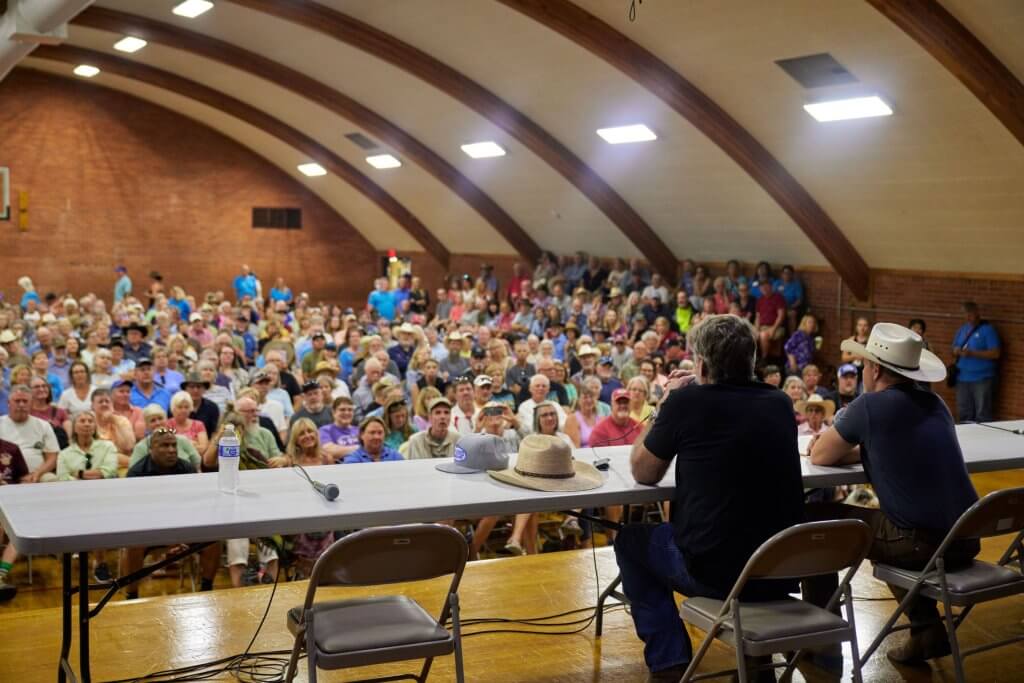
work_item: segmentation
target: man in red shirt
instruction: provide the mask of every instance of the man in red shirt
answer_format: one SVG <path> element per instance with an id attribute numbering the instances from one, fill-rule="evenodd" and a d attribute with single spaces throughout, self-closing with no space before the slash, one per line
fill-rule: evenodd
<path id="1" fill-rule="evenodd" d="M 522 286 L 524 282 L 530 282 L 529 276 L 524 273 L 521 263 L 517 262 L 513 264 L 513 274 L 507 286 L 507 296 L 510 301 L 514 303 L 519 299 L 522 294 Z"/>
<path id="2" fill-rule="evenodd" d="M 766 358 L 770 354 L 772 342 L 781 339 L 785 336 L 786 302 L 781 293 L 772 290 L 772 283 L 766 278 L 761 280 L 760 285 L 761 296 L 757 299 L 755 325 L 758 331 L 760 352 L 761 358 Z"/>
<path id="3" fill-rule="evenodd" d="M 627 389 L 621 388 L 612 391 L 611 414 L 598 422 L 592 430 L 589 442 L 592 447 L 602 446 L 631 445 L 641 432 L 640 423 L 630 417 L 629 403 L 631 398 Z"/>

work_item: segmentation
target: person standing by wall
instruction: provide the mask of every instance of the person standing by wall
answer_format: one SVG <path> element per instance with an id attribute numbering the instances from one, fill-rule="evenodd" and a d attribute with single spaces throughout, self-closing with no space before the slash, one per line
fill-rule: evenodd
<path id="1" fill-rule="evenodd" d="M 993 411 L 997 366 L 1001 351 L 998 333 L 992 324 L 981 318 L 979 308 L 975 302 L 965 302 L 962 307 L 966 320 L 953 338 L 953 354 L 956 359 L 956 396 L 959 421 L 988 422 L 993 420 Z"/>

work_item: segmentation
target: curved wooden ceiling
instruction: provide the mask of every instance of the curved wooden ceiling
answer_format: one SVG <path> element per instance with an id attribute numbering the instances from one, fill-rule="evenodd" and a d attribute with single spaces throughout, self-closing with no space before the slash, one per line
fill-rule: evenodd
<path id="1" fill-rule="evenodd" d="M 635 24 L 626 19 L 627 0 L 571 4 L 563 0 L 423 0 L 408 2 L 224 0 L 196 21 L 171 16 L 172 0 L 101 0 L 70 30 L 70 44 L 110 53 L 111 32 L 141 35 L 155 44 L 126 59 L 186 78 L 273 118 L 357 169 L 363 156 L 339 134 L 361 130 L 412 163 L 394 172 L 365 172 L 382 189 L 430 228 L 441 247 L 452 253 L 567 252 L 580 247 L 603 256 L 647 256 L 663 271 L 682 258 L 789 261 L 799 265 L 831 264 L 859 295 L 867 289 L 868 267 L 1014 273 L 1024 255 L 1024 153 L 1015 121 L 1022 111 L 1017 89 L 1024 74 L 1024 43 L 1010 26 L 1024 26 L 1024 11 L 1005 0 L 944 0 L 949 13 L 914 14 L 909 0 L 827 3 L 810 0 L 703 0 L 643 3 Z M 889 118 L 822 125 L 800 111 L 808 99 L 845 96 L 856 89 L 876 90 L 895 104 Z M 828 51 L 858 78 L 856 86 L 804 90 L 774 65 L 775 60 Z M 592 134 L 596 127 L 641 121 L 658 132 L 656 143 L 608 147 Z M 459 144 L 493 138 L 509 152 L 499 160 L 469 161 L 458 152 Z M 961 29 L 981 40 L 949 45 Z M 376 232 L 375 220 L 353 220 L 364 231 Z M 342 209 L 354 193 L 328 199 Z M 319 186 L 339 186 L 330 175 Z"/>

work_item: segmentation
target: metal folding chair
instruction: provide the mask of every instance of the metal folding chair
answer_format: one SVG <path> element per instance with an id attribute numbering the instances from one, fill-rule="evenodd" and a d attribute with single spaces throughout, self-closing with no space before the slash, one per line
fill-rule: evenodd
<path id="1" fill-rule="evenodd" d="M 369 679 L 375 681 L 412 679 L 423 683 L 426 679 L 434 657 L 454 653 L 457 681 L 464 681 L 459 615 L 458 590 L 468 554 L 468 546 L 462 534 L 450 527 L 433 524 L 371 528 L 351 534 L 333 544 L 317 561 L 313 568 L 304 605 L 288 610 L 287 625 L 295 639 L 285 681 L 291 682 L 296 672 L 298 659 L 303 648 L 308 653 L 309 681 L 316 682 L 318 668 L 337 669 L 423 658 L 425 662 L 419 675 L 408 674 Z M 411 598 L 399 595 L 362 598 L 314 603 L 317 588 L 322 585 L 363 586 L 428 580 L 447 575 L 453 575 L 439 617 L 433 617 Z M 445 627 L 450 618 L 452 626 L 451 633 Z"/>
<path id="2" fill-rule="evenodd" d="M 763 543 L 750 559 L 725 600 L 702 597 L 690 598 L 684 601 L 681 608 L 682 619 L 707 633 L 681 680 L 685 683 L 689 681 L 735 674 L 741 683 L 747 682 L 745 657 L 756 657 L 795 651 L 786 663 L 784 676 L 791 673 L 804 648 L 825 646 L 849 641 L 852 653 L 854 682 L 861 683 L 861 676 L 850 582 L 867 553 L 871 542 L 871 529 L 861 520 L 835 520 L 801 524 L 785 529 Z M 749 579 L 794 579 L 834 573 L 847 568 L 844 576 L 825 609 L 796 598 L 762 602 L 741 602 L 738 598 Z M 737 669 L 697 675 L 697 667 L 716 638 L 735 647 Z M 845 613 L 845 620 L 831 611 L 841 602 Z"/>
<path id="3" fill-rule="evenodd" d="M 954 661 L 956 678 L 959 683 L 964 683 L 963 657 L 1024 640 L 1024 634 L 960 651 L 956 630 L 976 604 L 1024 593 L 1024 487 L 993 492 L 980 499 L 960 516 L 925 567 L 918 571 L 904 569 L 881 563 L 874 563 L 874 576 L 884 582 L 907 590 L 907 594 L 865 652 L 861 663 L 866 662 L 887 636 L 896 631 L 910 628 L 910 624 L 894 626 L 914 598 L 920 596 L 943 603 L 944 621 Z M 945 554 L 952 543 L 957 540 L 986 538 L 1017 533 L 996 565 L 976 560 L 969 565 L 953 572 L 945 568 Z M 953 605 L 963 609 L 954 615 Z"/>

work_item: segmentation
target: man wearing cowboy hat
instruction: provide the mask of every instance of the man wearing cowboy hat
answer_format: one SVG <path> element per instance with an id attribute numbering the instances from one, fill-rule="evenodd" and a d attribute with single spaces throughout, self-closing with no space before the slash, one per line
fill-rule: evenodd
<path id="1" fill-rule="evenodd" d="M 205 391 L 209 390 L 211 384 L 203 380 L 199 372 L 190 372 L 181 383 L 180 388 L 188 393 L 193 401 L 194 410 L 190 415 L 190 419 L 197 419 L 203 423 L 209 438 L 216 432 L 220 416 L 220 411 L 216 403 L 204 397 Z"/>
<path id="2" fill-rule="evenodd" d="M 124 351 L 125 358 L 138 364 L 139 360 L 144 357 L 150 357 L 152 352 L 152 346 L 143 340 L 148 333 L 148 327 L 140 323 L 132 323 L 125 327 L 123 331 L 125 340 Z"/>
<path id="3" fill-rule="evenodd" d="M 417 333 L 417 328 L 408 322 L 403 322 L 397 329 L 397 335 L 398 343 L 388 349 L 389 358 L 394 361 L 400 372 L 400 376 L 404 378 L 410 361 L 415 350 L 415 345 Z"/>
<path id="4" fill-rule="evenodd" d="M 829 503 L 809 505 L 806 513 L 810 519 L 860 518 L 871 526 L 875 537 L 867 558 L 909 569 L 922 569 L 960 515 L 978 499 L 967 472 L 951 414 L 941 398 L 917 383 L 942 381 L 947 373 L 943 361 L 925 348 L 921 337 L 905 327 L 890 323 L 875 324 L 865 346 L 851 340 L 842 341 L 842 350 L 863 359 L 864 393 L 837 414 L 833 426 L 810 443 L 811 463 L 825 466 L 861 462 L 879 500 L 880 510 Z M 896 663 L 915 663 L 949 654 L 950 647 L 934 601 L 918 598 L 909 605 L 908 616 L 912 622 L 910 642 L 886 653 Z M 980 549 L 976 539 L 955 542 L 946 553 L 946 564 L 952 569 L 971 561 Z M 809 601 L 824 605 L 837 584 L 835 575 L 805 582 L 805 595 Z M 902 590 L 891 587 L 898 600 L 906 594 Z"/>
<path id="5" fill-rule="evenodd" d="M 638 635 L 645 643 L 644 655 L 653 681 L 678 681 L 691 658 L 691 644 L 678 613 L 672 592 L 723 599 L 728 594 L 749 558 L 766 539 L 803 519 L 803 490 L 792 404 L 781 391 L 753 379 L 758 338 L 752 324 L 734 315 L 709 315 L 688 332 L 688 345 L 695 359 L 694 375 L 674 371 L 653 420 L 632 445 L 631 470 L 638 484 L 657 485 L 675 459 L 676 484 L 672 523 L 656 525 L 632 524 L 622 528 L 614 544 L 625 594 L 631 599 L 631 612 Z M 774 599 L 796 589 L 796 582 L 772 581 L 746 585 L 742 599 Z M 764 670 L 765 680 L 775 680 L 773 672 Z"/>
<path id="6" fill-rule="evenodd" d="M 819 435 L 826 429 L 827 423 L 831 423 L 835 411 L 834 402 L 816 393 L 811 393 L 807 400 L 799 400 L 794 404 L 795 412 L 805 415 L 806 421 L 797 426 L 798 435 Z"/>

